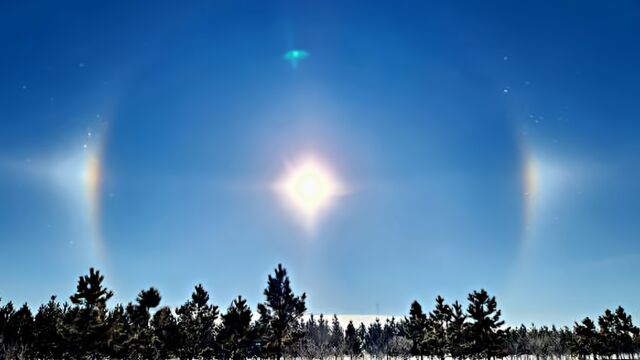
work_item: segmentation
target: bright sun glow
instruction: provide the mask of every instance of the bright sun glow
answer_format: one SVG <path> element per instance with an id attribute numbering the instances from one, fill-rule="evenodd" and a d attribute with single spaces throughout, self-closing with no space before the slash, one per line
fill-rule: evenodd
<path id="1" fill-rule="evenodd" d="M 323 210 L 338 196 L 343 192 L 342 187 L 327 168 L 316 161 L 308 159 L 293 167 L 289 171 L 285 176 L 277 185 L 277 189 L 296 210 L 309 222 L 313 222 L 318 214 Z"/>

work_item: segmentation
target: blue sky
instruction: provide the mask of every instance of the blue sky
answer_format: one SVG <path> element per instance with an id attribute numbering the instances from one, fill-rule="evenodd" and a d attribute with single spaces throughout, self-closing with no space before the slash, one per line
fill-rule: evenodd
<path id="1" fill-rule="evenodd" d="M 267 275 L 280 261 L 290 270 L 295 288 L 308 293 L 310 312 L 405 315 L 412 300 L 419 299 L 430 307 L 436 294 L 463 301 L 467 292 L 482 287 L 497 295 L 508 323 L 566 323 L 620 304 L 640 317 L 638 286 L 640 190 L 638 99 L 640 88 L 639 4 L 631 1 L 420 2 L 298 2 L 202 1 L 180 6 L 145 2 L 100 3 L 44 1 L 0 4 L 0 246 L 0 297 L 37 304 L 55 293 L 64 299 L 73 292 L 76 278 L 91 266 L 101 267 L 118 301 L 130 301 L 142 287 L 158 286 L 167 306 L 183 303 L 196 283 L 202 281 L 223 308 L 240 293 L 253 304 L 260 301 Z M 304 230 L 270 187 L 290 162 L 308 154 L 320 158 L 351 191 L 334 202 L 312 234 Z M 282 56 L 295 47 L 310 53 L 294 70 Z"/>

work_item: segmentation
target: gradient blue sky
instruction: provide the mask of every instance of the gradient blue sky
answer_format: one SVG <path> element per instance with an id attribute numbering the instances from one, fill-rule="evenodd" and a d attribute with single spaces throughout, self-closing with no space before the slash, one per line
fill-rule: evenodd
<path id="1" fill-rule="evenodd" d="M 640 318 L 640 228 L 640 107 L 640 4 L 633 1 L 562 1 L 427 2 L 205 1 L 170 6 L 156 2 L 3 2 L 0 6 L 0 188 L 0 295 L 4 300 L 43 302 L 54 293 L 65 299 L 73 292 L 76 278 L 93 265 L 102 269 L 118 301 L 130 301 L 142 287 L 158 286 L 167 306 L 184 302 L 196 282 L 203 282 L 223 308 L 239 293 L 257 304 L 268 275 L 279 261 L 289 269 L 295 289 L 308 292 L 311 312 L 404 315 L 415 298 L 430 307 L 436 294 L 463 301 L 467 292 L 482 287 L 497 295 L 507 322 L 570 324 L 574 320 L 621 304 Z M 334 204 L 312 235 L 305 231 L 269 187 L 290 162 L 306 153 L 322 158 L 352 191 Z M 88 192 L 78 174 L 92 156 L 102 167 L 100 187 Z M 303 48 L 311 54 L 295 70 L 281 57 L 290 48 Z M 536 177 L 536 189 L 526 187 L 526 177 Z"/>

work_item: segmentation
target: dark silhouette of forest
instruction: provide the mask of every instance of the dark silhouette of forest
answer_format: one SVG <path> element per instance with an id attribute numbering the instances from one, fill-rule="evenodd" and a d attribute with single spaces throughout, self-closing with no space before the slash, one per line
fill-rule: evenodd
<path id="1" fill-rule="evenodd" d="M 417 300 L 411 304 L 408 316 L 398 319 L 377 320 L 367 326 L 350 322 L 343 328 L 335 314 L 330 320 L 322 316 L 306 316 L 305 294 L 294 295 L 286 270 L 279 264 L 273 275 L 268 276 L 264 302 L 257 305 L 256 316 L 240 295 L 224 311 L 211 302 L 209 293 L 200 285 L 196 286 L 189 300 L 177 308 L 161 307 L 161 294 L 153 287 L 141 291 L 134 302 L 107 307 L 113 293 L 103 285 L 104 277 L 93 268 L 78 280 L 76 292 L 63 304 L 54 296 L 33 313 L 27 303 L 17 308 L 10 302 L 0 305 L 0 359 L 230 359 L 263 358 L 338 359 L 349 358 L 402 359 L 413 358 L 440 360 L 447 358 L 460 359 L 526 358 L 545 359 L 634 359 L 640 350 L 639 331 L 623 308 L 619 307 L 614 311 L 607 310 L 594 321 L 587 317 L 570 328 L 523 326 L 513 328 L 505 327 L 495 297 L 482 290 L 468 294 L 466 307 L 457 301 L 448 304 L 439 295 L 431 312 L 425 312 Z"/>

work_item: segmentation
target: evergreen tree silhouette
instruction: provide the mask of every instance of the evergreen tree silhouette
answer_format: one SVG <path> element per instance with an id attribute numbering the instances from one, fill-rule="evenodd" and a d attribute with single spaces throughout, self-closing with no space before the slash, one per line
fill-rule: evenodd
<path id="1" fill-rule="evenodd" d="M 183 359 L 208 359 L 233 360 L 290 356 L 297 358 L 323 360 L 331 354 L 335 360 L 346 355 L 352 358 L 367 355 L 375 359 L 390 357 L 405 359 L 411 356 L 433 356 L 441 360 L 448 355 L 457 360 L 471 358 L 519 357 L 533 355 L 538 359 L 565 359 L 569 356 L 597 360 L 598 356 L 610 359 L 634 359 L 640 349 L 640 332 L 624 309 L 606 310 L 598 317 L 597 326 L 589 317 L 575 324 L 573 329 L 537 326 L 502 329 L 503 324 L 496 300 L 483 289 L 469 294 L 468 316 L 457 301 L 448 306 L 440 295 L 436 299 L 436 307 L 426 316 L 418 302 L 412 304 L 409 316 L 397 323 L 389 318 L 384 325 L 377 319 L 366 328 L 362 322 L 358 328 L 350 321 L 344 333 L 335 314 L 330 325 L 322 315 L 304 321 L 305 295 L 294 296 L 286 271 L 279 265 L 274 276 L 270 276 L 265 293 L 266 301 L 258 306 L 259 319 L 252 323 L 252 311 L 241 296 L 233 301 L 217 326 L 218 307 L 209 303 L 209 295 L 201 285 L 197 286 L 189 301 L 177 309 L 175 315 L 169 307 L 162 307 L 152 315 L 152 310 L 160 304 L 161 296 L 155 288 L 141 291 L 135 302 L 126 306 L 118 305 L 108 312 L 106 305 L 113 294 L 102 285 L 103 278 L 98 271 L 90 269 L 89 274 L 79 278 L 76 291 L 70 298 L 71 304 L 60 304 L 54 296 L 33 315 L 27 303 L 15 310 L 13 303 L 0 304 L 0 360 L 47 359 L 82 360 L 112 360 L 172 359 L 177 356 Z"/>
<path id="2" fill-rule="evenodd" d="M 251 356 L 251 349 L 256 339 L 257 334 L 252 325 L 252 312 L 242 297 L 238 296 L 232 303 L 225 314 L 221 315 L 221 323 L 218 335 L 219 353 L 221 359 L 229 359 L 236 360 L 245 359 Z"/>
<path id="3" fill-rule="evenodd" d="M 83 343 L 81 342 L 82 338 L 78 332 L 78 327 L 76 323 L 81 316 L 81 310 L 79 306 L 65 303 L 63 305 L 63 324 L 61 330 L 64 343 L 64 352 L 66 357 L 73 360 L 83 358 L 87 350 Z M 108 336 L 108 329 L 107 331 L 107 338 Z"/>
<path id="4" fill-rule="evenodd" d="M 18 347 L 20 346 L 17 336 L 17 331 L 13 323 L 13 318 L 15 313 L 15 309 L 12 302 L 10 301 L 5 305 L 0 307 L 0 344 L 2 353 L 0 353 L 0 358 L 6 358 L 8 359 L 16 355 L 19 351 Z"/>
<path id="5" fill-rule="evenodd" d="M 216 353 L 215 333 L 215 322 L 219 314 L 218 306 L 209 303 L 209 294 L 201 284 L 197 284 L 191 296 L 191 299 L 177 309 L 180 339 L 180 344 L 178 348 L 178 355 L 180 359 L 205 358 L 210 358 Z"/>
<path id="6" fill-rule="evenodd" d="M 449 354 L 455 359 L 463 359 L 468 353 L 468 327 L 466 321 L 467 316 L 464 312 L 461 304 L 457 300 L 449 307 L 448 322 L 448 326 L 446 330 L 446 335 L 449 346 L 448 345 Z"/>
<path id="7" fill-rule="evenodd" d="M 323 360 L 330 355 L 330 344 L 329 346 L 330 338 L 330 328 L 327 320 L 325 319 L 323 314 L 320 314 L 318 320 L 317 330 L 314 337 L 314 342 L 317 349 L 317 355 L 319 359 Z"/>
<path id="8" fill-rule="evenodd" d="M 343 330 L 336 315 L 334 314 L 332 319 L 329 342 L 330 352 L 333 356 L 335 360 L 339 357 L 342 358 L 345 352 L 345 339 Z"/>
<path id="9" fill-rule="evenodd" d="M 2 336 L 1 340 L 8 341 L 7 331 L 7 327 L 12 316 L 15 310 L 11 301 L 9 301 L 6 305 L 2 305 L 2 298 L 0 298 L 0 336 Z"/>
<path id="10" fill-rule="evenodd" d="M 26 303 L 17 310 L 14 311 L 12 303 L 8 303 L 3 316 L 9 316 L 5 324 L 4 324 L 2 344 L 8 359 L 12 358 L 21 359 L 31 359 L 34 355 L 34 320 L 31 311 Z"/>
<path id="11" fill-rule="evenodd" d="M 161 297 L 157 289 L 152 287 L 147 290 L 142 290 L 138 295 L 135 304 L 129 303 L 126 309 L 127 316 L 131 322 L 128 343 L 128 348 L 129 356 L 147 359 L 154 359 L 158 357 L 154 345 L 154 335 L 150 325 L 150 321 L 151 317 L 150 310 L 158 306 L 161 300 Z"/>
<path id="12" fill-rule="evenodd" d="M 574 326 L 574 335 L 575 333 L 574 342 L 572 348 L 573 353 L 577 354 L 582 359 L 592 355 L 594 356 L 594 360 L 598 360 L 597 359 L 598 335 L 596 331 L 596 327 L 593 321 L 588 316 L 579 323 L 576 322 Z"/>
<path id="13" fill-rule="evenodd" d="M 618 347 L 618 338 L 615 327 L 616 325 L 616 318 L 612 311 L 608 309 L 600 316 L 598 318 L 599 336 L 596 351 L 599 355 L 606 357 L 611 357 L 611 355 L 615 354 Z"/>
<path id="14" fill-rule="evenodd" d="M 427 318 L 418 301 L 414 301 L 411 305 L 409 316 L 405 323 L 405 327 L 404 331 L 407 337 L 412 342 L 411 351 L 411 355 L 415 356 L 419 356 L 421 360 L 425 354 L 424 349 L 424 343 L 427 324 Z"/>
<path id="15" fill-rule="evenodd" d="M 377 317 L 374 322 L 369 325 L 365 338 L 365 349 L 369 356 L 373 358 L 378 359 L 383 355 L 384 347 L 384 337 L 382 324 Z"/>
<path id="16" fill-rule="evenodd" d="M 426 336 L 426 345 L 432 355 L 442 360 L 443 360 L 449 351 L 446 331 L 447 331 L 451 310 L 449 306 L 444 302 L 444 298 L 440 296 L 436 296 L 436 305 L 433 311 L 429 313 L 428 322 L 428 330 Z"/>
<path id="17" fill-rule="evenodd" d="M 395 358 L 406 359 L 411 357 L 411 353 L 412 343 L 405 332 L 406 326 L 406 318 L 401 320 L 396 324 L 394 317 L 384 326 L 389 337 L 387 341 L 387 355 Z"/>
<path id="18" fill-rule="evenodd" d="M 0 297 L 0 359 L 6 358 L 8 351 L 9 345 L 13 340 L 8 330 L 8 325 L 11 317 L 14 311 L 13 304 L 10 300 L 5 306 L 1 304 L 2 299 Z"/>
<path id="19" fill-rule="evenodd" d="M 516 355 L 518 350 L 518 348 L 517 350 L 518 342 L 518 333 L 516 329 L 508 329 L 505 333 L 505 349 L 506 355 L 510 356 L 511 360 L 512 359 L 518 355 Z"/>
<path id="20" fill-rule="evenodd" d="M 480 357 L 484 357 L 490 359 L 500 356 L 504 348 L 504 331 L 500 328 L 504 323 L 500 318 L 501 312 L 497 307 L 497 303 L 495 297 L 491 297 L 483 288 L 482 290 L 472 292 L 468 297 L 469 304 L 467 310 L 469 317 L 472 321 L 469 325 L 469 335 L 471 356 Z"/>
<path id="21" fill-rule="evenodd" d="M 295 345 L 295 353 L 303 358 L 320 359 L 324 359 L 329 355 L 330 351 L 329 343 L 330 339 L 330 330 L 327 322 L 324 318 L 324 315 L 320 314 L 317 321 L 315 316 L 312 313 L 308 320 L 303 324 L 304 337 Z"/>
<path id="22" fill-rule="evenodd" d="M 553 347 L 552 340 L 553 342 L 552 334 L 547 326 L 543 326 L 538 329 L 533 324 L 531 328 L 528 332 L 528 344 L 531 354 L 535 355 L 536 359 L 544 359 L 551 355 Z"/>
<path id="23" fill-rule="evenodd" d="M 100 275 L 100 271 L 90 268 L 89 275 L 79 276 L 76 293 L 71 296 L 70 297 L 71 302 L 75 305 L 87 308 L 94 308 L 100 306 L 105 307 L 108 300 L 113 296 L 113 292 L 102 286 L 102 282 L 104 281 L 104 276 Z"/>
<path id="24" fill-rule="evenodd" d="M 360 342 L 363 353 L 366 349 L 365 347 L 367 332 L 366 326 L 361 322 L 357 329 L 357 336 Z"/>
<path id="25" fill-rule="evenodd" d="M 57 301 L 55 296 L 52 296 L 47 304 L 41 306 L 35 316 L 34 321 L 35 349 L 36 357 L 44 359 L 59 359 L 63 357 L 64 351 L 64 342 L 62 334 L 63 318 L 63 309 Z"/>
<path id="26" fill-rule="evenodd" d="M 108 333 L 107 336 L 107 353 L 110 358 L 117 359 L 129 359 L 132 352 L 131 347 L 133 333 L 132 324 L 129 314 L 122 305 L 118 304 L 108 313 L 107 320 Z"/>
<path id="27" fill-rule="evenodd" d="M 267 288 L 263 291 L 266 299 L 264 303 L 259 304 L 257 309 L 260 317 L 259 324 L 262 340 L 263 356 L 272 356 L 278 359 L 282 357 L 284 349 L 293 344 L 303 336 L 303 332 L 299 328 L 299 321 L 306 310 L 305 300 L 307 295 L 303 293 L 301 296 L 295 296 L 291 288 L 289 278 L 285 269 L 279 264 L 275 270 L 274 276 L 269 275 Z"/>
<path id="28" fill-rule="evenodd" d="M 351 359 L 356 358 L 362 355 L 362 344 L 360 338 L 354 325 L 352 321 L 350 321 L 345 330 L 345 347 L 346 353 Z"/>
<path id="29" fill-rule="evenodd" d="M 151 328 L 153 332 L 153 340 L 152 344 L 155 351 L 155 357 L 158 359 L 166 359 L 170 356 L 174 355 L 178 346 L 179 340 L 179 331 L 176 318 L 169 307 L 166 306 L 159 309 L 153 316 L 151 320 Z"/>
<path id="30" fill-rule="evenodd" d="M 517 330 L 510 330 L 511 336 L 511 340 L 513 343 L 511 346 L 512 350 L 512 354 L 516 356 L 528 355 L 532 354 L 529 340 L 530 338 L 529 331 L 525 325 L 521 325 Z"/>
<path id="31" fill-rule="evenodd" d="M 397 326 L 394 316 L 390 319 L 386 319 L 385 323 L 382 330 L 382 343 L 383 345 L 382 352 L 387 360 L 390 356 L 394 357 L 398 355 L 393 354 L 393 342 L 395 337 L 399 335 Z"/>
<path id="32" fill-rule="evenodd" d="M 565 325 L 559 332 L 558 336 L 558 340 L 561 355 L 564 356 L 570 355 L 571 351 L 571 345 L 573 342 L 574 333 Z"/>
<path id="33" fill-rule="evenodd" d="M 617 340 L 617 347 L 616 352 L 617 358 L 620 358 L 622 354 L 629 356 L 629 354 L 633 356 L 636 351 L 634 348 L 634 338 L 638 338 L 640 334 L 639 329 L 633 325 L 631 315 L 628 315 L 622 306 L 619 306 L 615 311 L 615 329 Z"/>
<path id="34" fill-rule="evenodd" d="M 318 334 L 318 325 L 313 314 L 312 313 L 306 322 L 303 320 L 300 321 L 301 329 L 305 335 L 292 347 L 289 349 L 290 354 L 295 358 L 296 357 L 308 358 L 313 359 L 319 357 L 319 351 L 317 342 Z"/>
<path id="35" fill-rule="evenodd" d="M 80 276 L 77 284 L 76 293 L 69 297 L 74 306 L 66 320 L 67 329 L 65 331 L 66 340 L 70 343 L 69 351 L 72 357 L 81 358 L 85 356 L 90 359 L 98 359 L 108 352 L 106 347 L 108 331 L 106 319 L 107 310 L 106 305 L 107 301 L 113 296 L 113 292 L 103 286 L 104 277 L 95 268 L 90 268 L 88 275 Z"/>

